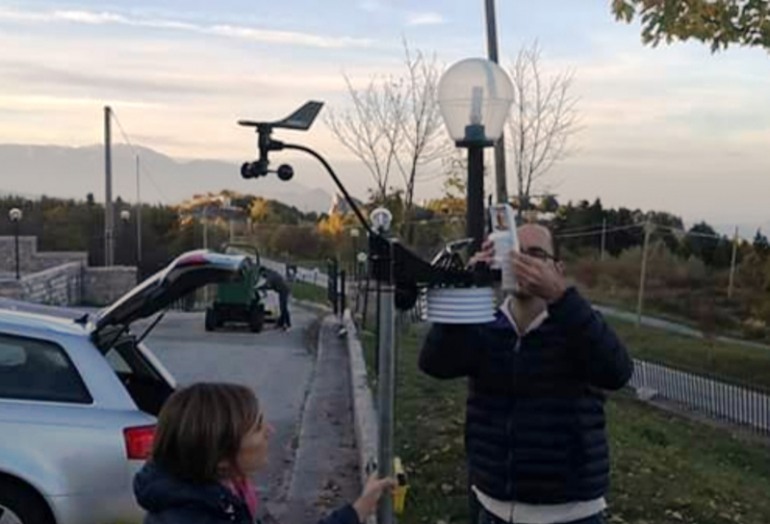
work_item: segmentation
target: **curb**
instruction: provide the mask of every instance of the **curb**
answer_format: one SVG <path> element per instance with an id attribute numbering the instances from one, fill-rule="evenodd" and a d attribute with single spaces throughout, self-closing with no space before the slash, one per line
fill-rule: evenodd
<path id="1" fill-rule="evenodd" d="M 358 337 L 356 326 L 351 317 L 350 311 L 346 309 L 343 319 L 344 326 L 347 330 L 347 336 L 346 341 L 349 355 L 351 392 L 353 403 L 355 434 L 357 447 L 359 455 L 359 464 L 362 487 L 368 478 L 367 465 L 376 461 L 378 456 L 378 423 L 372 393 L 369 387 L 362 345 Z M 369 522 L 377 522 L 374 518 Z"/>

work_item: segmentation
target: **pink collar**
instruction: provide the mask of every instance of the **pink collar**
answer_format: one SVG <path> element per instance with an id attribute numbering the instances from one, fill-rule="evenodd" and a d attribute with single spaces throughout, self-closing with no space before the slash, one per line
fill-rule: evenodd
<path id="1" fill-rule="evenodd" d="M 248 508 L 251 515 L 252 519 L 256 519 L 259 502 L 258 494 L 256 488 L 248 478 L 242 477 L 234 479 L 229 479 L 222 482 L 235 496 L 244 501 Z"/>

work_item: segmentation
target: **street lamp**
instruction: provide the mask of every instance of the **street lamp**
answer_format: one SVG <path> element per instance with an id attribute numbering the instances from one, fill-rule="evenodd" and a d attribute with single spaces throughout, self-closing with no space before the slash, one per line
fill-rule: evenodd
<path id="1" fill-rule="evenodd" d="M 360 236 L 360 231 L 357 227 L 350 228 L 350 234 L 352 241 L 352 250 L 353 268 L 353 272 L 354 278 L 357 282 L 358 278 L 357 264 L 355 262 L 356 254 L 358 250 L 358 240 Z"/>
<path id="2" fill-rule="evenodd" d="M 121 236 L 127 238 L 128 226 L 130 219 L 130 211 L 125 209 L 120 211 L 119 216 L 122 224 L 121 231 Z"/>
<path id="3" fill-rule="evenodd" d="M 9 212 L 9 218 L 14 225 L 15 249 L 15 263 L 16 279 L 19 280 L 20 278 L 19 239 L 19 225 L 21 220 L 23 216 L 21 209 L 17 208 L 12 208 Z"/>
<path id="4" fill-rule="evenodd" d="M 479 58 L 470 58 L 455 63 L 441 77 L 438 87 L 438 103 L 448 131 L 457 146 L 468 149 L 468 172 L 466 214 L 466 226 L 467 236 L 474 239 L 470 252 L 475 252 L 480 248 L 484 233 L 484 218 L 483 149 L 492 146 L 500 138 L 513 98 L 513 86 L 511 80 L 503 69 L 492 61 Z"/>

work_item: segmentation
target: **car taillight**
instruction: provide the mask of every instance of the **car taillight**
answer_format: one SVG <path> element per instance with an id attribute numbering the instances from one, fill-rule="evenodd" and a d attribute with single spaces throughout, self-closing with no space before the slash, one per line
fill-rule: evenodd
<path id="1" fill-rule="evenodd" d="M 145 460 L 149 459 L 151 455 L 155 431 L 155 426 L 142 426 L 140 427 L 132 427 L 124 429 L 124 435 L 128 460 Z"/>

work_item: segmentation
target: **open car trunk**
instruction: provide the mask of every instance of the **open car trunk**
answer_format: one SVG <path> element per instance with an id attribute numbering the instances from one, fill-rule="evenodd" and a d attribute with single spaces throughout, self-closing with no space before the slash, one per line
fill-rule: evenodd
<path id="1" fill-rule="evenodd" d="M 208 284 L 238 279 L 248 270 L 252 262 L 245 256 L 219 254 L 207 251 L 193 251 L 181 255 L 165 268 L 135 287 L 114 303 L 87 320 L 91 328 L 91 336 L 95 344 L 104 355 L 139 409 L 157 417 L 163 404 L 176 387 L 175 381 L 153 354 L 142 346 L 141 342 L 155 324 L 155 322 L 138 337 L 129 332 L 130 325 L 134 322 L 165 311 L 174 302 Z"/>
<path id="2" fill-rule="evenodd" d="M 134 336 L 128 335 L 123 337 L 105 353 L 105 357 L 110 364 L 123 385 L 140 410 L 156 417 L 166 400 L 174 391 L 176 386 L 175 382 L 166 375 L 165 370 L 152 360 L 138 344 Z"/>

